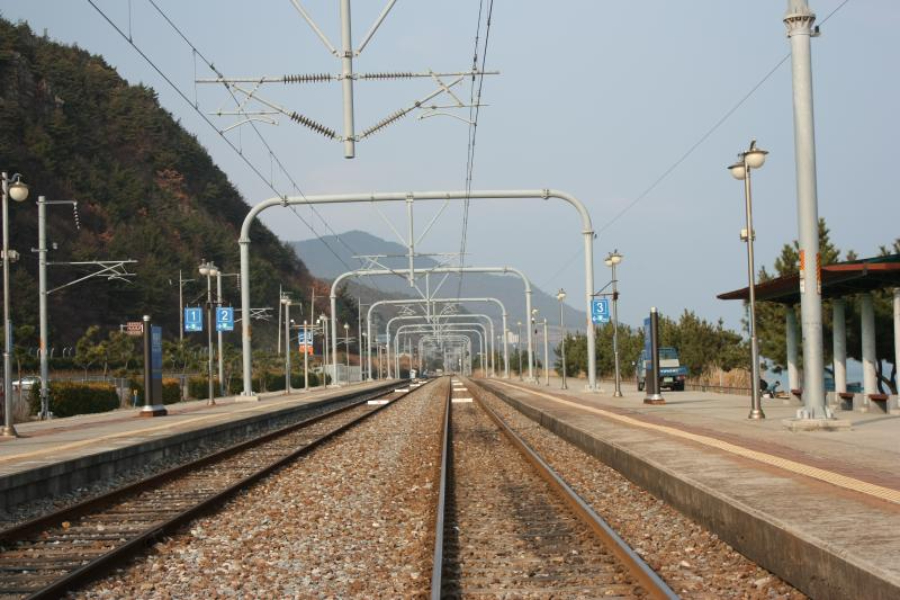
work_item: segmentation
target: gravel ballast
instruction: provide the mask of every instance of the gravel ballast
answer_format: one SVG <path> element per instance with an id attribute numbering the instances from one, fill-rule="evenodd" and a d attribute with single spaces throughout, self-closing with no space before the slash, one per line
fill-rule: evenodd
<path id="1" fill-rule="evenodd" d="M 429 589 L 436 489 L 434 485 L 438 458 L 441 411 L 449 382 L 441 380 L 417 390 L 398 403 L 325 444 L 296 463 L 264 479 L 209 516 L 194 521 L 175 536 L 162 540 L 144 557 L 71 597 L 88 598 L 179 598 L 203 596 L 257 598 L 393 598 L 426 597 Z"/>

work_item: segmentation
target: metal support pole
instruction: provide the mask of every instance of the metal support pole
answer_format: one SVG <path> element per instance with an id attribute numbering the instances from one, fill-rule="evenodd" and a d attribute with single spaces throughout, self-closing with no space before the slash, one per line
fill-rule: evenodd
<path id="1" fill-rule="evenodd" d="M 284 306 L 284 320 L 285 374 L 285 394 L 291 394 L 291 355 L 290 332 L 290 299 L 283 296 L 281 302 Z"/>
<path id="2" fill-rule="evenodd" d="M 564 318 L 563 303 L 560 299 L 559 303 L 560 313 L 560 328 L 562 333 L 561 346 L 562 377 L 561 385 L 561 389 L 567 389 L 567 369 L 565 348 L 566 344 L 567 334 L 564 323 Z"/>
<path id="3" fill-rule="evenodd" d="M 226 392 L 224 374 L 223 341 L 223 331 L 217 331 L 217 345 L 218 373 L 220 394 L 221 398 L 227 396 Z M 217 298 L 216 302 L 218 308 L 221 306 L 223 301 L 222 284 L 222 274 L 220 270 L 217 274 Z"/>
<path id="4" fill-rule="evenodd" d="M 350 0 L 341 0 L 340 9 L 342 45 L 341 59 L 342 69 L 344 151 L 345 158 L 354 158 L 355 152 L 354 109 L 353 86 L 353 53 L 351 33 L 351 23 Z M 333 312 L 332 317 L 336 316 Z"/>
<path id="5" fill-rule="evenodd" d="M 4 351 L 3 358 L 4 366 L 4 424 L 2 433 L 3 437 L 17 437 L 17 433 L 13 423 L 12 382 L 11 356 L 12 352 L 12 323 L 10 319 L 9 260 L 9 225 L 8 204 L 9 180 L 6 172 L 2 172 L 2 245 L 3 281 L 3 303 Z"/>
<path id="6" fill-rule="evenodd" d="M 282 324 L 283 308 L 280 300 L 284 297 L 282 285 L 279 285 L 279 292 L 278 299 L 279 297 L 278 312 L 278 320 L 276 329 L 277 333 L 276 350 L 277 356 L 281 356 L 281 352 Z"/>
<path id="7" fill-rule="evenodd" d="M 619 357 L 618 334 L 618 326 L 617 307 L 618 297 L 617 286 L 616 263 L 612 262 L 611 266 L 612 272 L 612 288 L 613 300 L 612 305 L 613 327 L 613 345 L 615 376 L 614 397 L 622 397 L 621 384 L 620 364 Z"/>
<path id="8" fill-rule="evenodd" d="M 518 362 L 519 380 L 522 381 L 523 380 L 522 365 L 521 338 L 521 322 L 517 322 L 517 337 L 516 348 L 518 356 Z"/>
<path id="9" fill-rule="evenodd" d="M 756 329 L 755 292 L 754 235 L 752 216 L 751 169 L 745 152 L 743 159 L 745 174 L 744 178 L 747 239 L 747 255 L 749 290 L 749 328 L 751 351 L 751 409 L 747 418 L 754 420 L 764 419 L 765 415 L 762 409 L 759 388 L 759 353 Z"/>
<path id="10" fill-rule="evenodd" d="M 548 324 L 546 316 L 543 321 L 544 349 L 544 370 L 546 385 L 549 386 L 550 384 L 549 351 L 548 328 Z"/>
<path id="11" fill-rule="evenodd" d="M 798 419 L 821 419 L 832 418 L 825 404 L 822 313 L 817 194 L 811 52 L 810 42 L 815 15 L 809 8 L 806 0 L 788 0 L 788 13 L 784 19 L 791 45 L 795 144 L 800 262 L 800 286 L 803 353 L 803 375 L 804 379 L 802 396 L 804 408 L 798 412 Z"/>
<path id="12" fill-rule="evenodd" d="M 534 363 L 533 350 L 533 342 L 532 329 L 529 324 L 532 318 L 532 295 L 530 287 L 526 292 L 526 319 L 525 323 L 527 327 L 527 348 L 528 370 L 528 382 L 536 382 L 533 367 Z"/>
<path id="13" fill-rule="evenodd" d="M 212 279 L 211 275 L 207 275 L 207 321 L 208 343 L 208 405 L 215 405 L 214 378 L 214 366 L 213 341 L 214 315 L 212 295 Z"/>
<path id="14" fill-rule="evenodd" d="M 38 244 L 39 268 L 39 312 L 40 346 L 39 344 L 41 385 L 40 394 L 41 405 L 40 412 L 40 419 L 49 419 L 49 379 L 48 352 L 48 317 L 47 294 L 47 257 L 46 234 L 46 199 L 43 195 L 38 197 Z"/>

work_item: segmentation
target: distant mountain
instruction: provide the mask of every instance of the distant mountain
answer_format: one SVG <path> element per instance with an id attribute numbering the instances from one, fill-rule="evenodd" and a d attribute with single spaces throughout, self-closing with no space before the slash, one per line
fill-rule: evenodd
<path id="1" fill-rule="evenodd" d="M 335 236 L 324 236 L 320 239 L 289 243 L 314 276 L 328 281 L 349 270 L 361 268 L 363 264 L 353 254 L 389 256 L 378 259 L 389 268 L 406 268 L 408 259 L 404 257 L 406 247 L 397 243 L 385 240 L 362 231 L 351 231 Z M 505 304 L 509 315 L 509 326 L 514 332 L 518 321 L 525 321 L 524 288 L 520 278 L 510 275 L 466 274 L 463 278 L 461 297 L 495 297 Z M 393 297 L 418 297 L 416 291 L 411 289 L 405 279 L 399 276 L 381 277 L 354 278 L 350 293 L 372 298 Z M 533 286 L 533 307 L 539 310 L 538 319 L 546 318 L 555 331 L 559 321 L 559 303 L 555 297 Z M 582 329 L 586 314 L 566 304 L 563 309 L 567 330 Z M 451 274 L 439 289 L 438 296 L 456 297 L 459 284 L 459 276 Z M 435 266 L 437 262 L 427 257 L 416 258 L 416 266 L 424 268 Z M 432 285 L 437 286 L 444 277 L 436 274 L 430 278 Z M 480 312 L 478 305 L 469 304 L 464 307 L 470 312 Z M 357 285 L 371 288 L 365 292 Z"/>

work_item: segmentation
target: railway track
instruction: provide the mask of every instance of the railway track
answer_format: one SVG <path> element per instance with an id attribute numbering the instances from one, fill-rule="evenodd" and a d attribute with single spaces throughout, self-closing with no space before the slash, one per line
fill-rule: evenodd
<path id="1" fill-rule="evenodd" d="M 570 598 L 625 597 L 677 598 L 673 591 L 625 543 L 495 412 L 479 401 L 479 390 L 470 384 L 465 389 L 455 379 L 450 393 L 457 401 L 448 400 L 444 421 L 444 444 L 437 515 L 431 598 L 539 598 L 562 597 Z"/>
<path id="2" fill-rule="evenodd" d="M 238 444 L 211 455 L 73 506 L 0 532 L 0 598 L 54 598 L 80 586 L 132 557 L 153 541 L 199 515 L 214 508 L 242 489 L 412 392 L 413 387 L 401 391 L 362 395 L 358 401 Z"/>

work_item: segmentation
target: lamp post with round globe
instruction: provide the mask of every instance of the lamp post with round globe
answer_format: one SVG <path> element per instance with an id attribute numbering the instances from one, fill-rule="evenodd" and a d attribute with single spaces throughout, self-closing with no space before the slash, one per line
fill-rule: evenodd
<path id="1" fill-rule="evenodd" d="M 9 313 L 10 306 L 9 285 L 9 266 L 11 255 L 9 248 L 9 231 L 8 198 L 12 198 L 16 202 L 22 202 L 27 199 L 29 192 L 28 186 L 23 182 L 20 174 L 15 174 L 10 178 L 4 171 L 1 178 L 2 182 L 2 216 L 3 220 L 2 231 L 3 293 L 3 323 L 5 340 L 3 357 L 4 367 L 4 424 L 2 432 L 3 437 L 16 437 L 17 434 L 13 423 L 12 390 L 11 380 L 12 376 L 11 358 L 12 354 L 12 325 Z"/>
<path id="2" fill-rule="evenodd" d="M 211 262 L 203 261 L 198 268 L 200 275 L 205 276 L 207 280 L 207 321 L 208 343 L 208 405 L 215 405 L 214 378 L 213 332 L 214 322 L 214 312 L 212 294 L 212 278 L 218 276 L 219 272 L 218 268 Z"/>
<path id="3" fill-rule="evenodd" d="M 738 154 L 739 160 L 727 168 L 735 179 L 744 181 L 746 223 L 746 229 L 741 232 L 741 239 L 747 243 L 747 263 L 749 287 L 749 328 L 751 351 L 751 408 L 748 418 L 755 420 L 764 419 L 765 415 L 761 406 L 761 399 L 759 393 L 759 355 L 756 331 L 755 308 L 755 286 L 754 243 L 755 236 L 752 221 L 751 171 L 762 167 L 765 162 L 767 151 L 757 148 L 755 140 L 752 140 L 748 150 Z"/>
<path id="4" fill-rule="evenodd" d="M 624 257 L 615 250 L 606 257 L 605 262 L 606 266 L 610 267 L 612 272 L 612 293 L 613 299 L 612 306 L 613 328 L 613 347 L 615 370 L 615 386 L 614 397 L 622 397 L 619 355 L 618 346 L 618 333 L 617 302 L 618 298 L 616 268 Z"/>
<path id="5" fill-rule="evenodd" d="M 561 385 L 561 389 L 567 389 L 567 375 L 565 347 L 566 343 L 566 334 L 564 326 L 564 322 L 563 303 L 566 297 L 566 292 L 561 287 L 556 296 L 559 303 L 560 311 L 560 328 L 562 333 L 561 346 L 562 378 Z"/>

